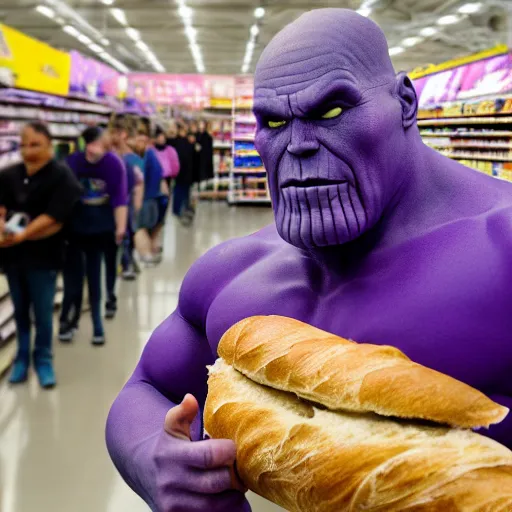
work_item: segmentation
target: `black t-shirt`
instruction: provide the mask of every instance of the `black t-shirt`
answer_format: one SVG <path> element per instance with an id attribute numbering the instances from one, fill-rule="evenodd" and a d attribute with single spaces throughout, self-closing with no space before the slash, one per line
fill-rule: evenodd
<path id="1" fill-rule="evenodd" d="M 19 164 L 0 172 L 0 206 L 7 208 L 7 220 L 13 213 L 24 213 L 32 220 L 43 214 L 50 216 L 60 223 L 65 223 L 69 219 L 75 205 L 81 197 L 82 189 L 75 176 L 66 165 L 52 160 L 32 176 L 28 175 L 24 164 Z M 36 241 L 27 241 L 9 248 L 0 248 L 0 266 L 7 268 L 12 267 L 54 269 L 58 269 L 62 266 L 64 254 L 64 235 L 62 231 L 48 238 Z"/>

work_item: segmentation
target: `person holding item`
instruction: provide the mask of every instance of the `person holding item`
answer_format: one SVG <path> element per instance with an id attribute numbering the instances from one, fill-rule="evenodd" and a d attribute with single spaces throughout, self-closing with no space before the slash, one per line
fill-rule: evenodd
<path id="1" fill-rule="evenodd" d="M 93 329 L 92 344 L 101 346 L 106 342 L 101 314 L 101 269 L 105 254 L 113 239 L 117 245 L 121 244 L 126 233 L 127 219 L 127 175 L 123 163 L 118 156 L 108 150 L 104 130 L 97 127 L 86 128 L 82 135 L 86 151 L 75 153 L 68 158 L 68 164 L 84 187 L 84 192 L 72 220 L 69 243 L 71 251 L 75 254 L 83 254 L 85 258 L 85 272 L 87 279 Z M 81 309 L 84 273 L 82 259 L 79 257 L 67 264 L 64 274 L 64 299 L 62 308 L 60 337 L 61 341 L 71 341 L 76 328 Z M 67 316 L 73 305 L 75 316 L 71 319 Z"/>
<path id="2" fill-rule="evenodd" d="M 158 204 L 158 199 L 161 193 L 162 173 L 163 172 L 158 158 L 154 149 L 150 148 L 149 124 L 142 121 L 139 125 L 135 142 L 135 151 L 138 156 L 143 159 L 144 165 L 144 199 L 142 209 L 138 218 L 135 239 L 136 248 L 142 262 L 148 266 L 152 266 L 159 261 L 153 250 L 155 243 L 155 228 L 157 227 L 159 215 Z"/>
<path id="3" fill-rule="evenodd" d="M 127 231 L 123 244 L 121 263 L 122 265 L 122 276 L 124 280 L 131 281 L 136 280 L 136 263 L 134 257 L 135 245 L 134 241 L 135 231 L 135 219 L 139 215 L 143 205 L 144 189 L 144 177 L 143 173 L 144 163 L 142 159 L 133 150 L 136 135 L 137 123 L 137 119 L 133 116 L 120 115 L 115 117 L 112 122 L 110 127 L 112 143 L 115 151 L 123 160 L 125 164 L 127 172 L 128 195 L 129 197 Z"/>
<path id="4" fill-rule="evenodd" d="M 413 85 L 405 73 L 394 73 L 384 34 L 375 23 L 351 10 L 323 9 L 307 12 L 275 36 L 261 55 L 255 74 L 254 110 L 257 120 L 256 145 L 267 171 L 275 222 L 257 233 L 222 244 L 198 260 L 184 279 L 177 308 L 151 335 L 136 370 L 112 406 L 107 424 L 106 443 L 115 464 L 127 483 L 155 510 L 239 511 L 251 509 L 228 469 L 235 463 L 236 446 L 230 439 L 203 440 L 202 412 L 207 394 L 207 366 L 215 362 L 220 338 L 238 321 L 256 315 L 278 315 L 295 319 L 348 340 L 397 347 L 413 361 L 466 383 L 501 405 L 512 409 L 511 369 L 512 365 L 511 316 L 512 184 L 467 168 L 424 145 L 416 122 L 418 103 Z M 512 414 L 501 423 L 481 432 L 512 449 Z"/>
<path id="5" fill-rule="evenodd" d="M 31 309 L 35 318 L 35 345 L 33 353 L 33 362 L 41 387 L 50 388 L 56 385 L 52 349 L 54 301 L 56 286 L 57 271 L 63 266 L 64 246 L 63 225 L 68 221 L 75 205 L 81 194 L 81 186 L 67 167 L 54 159 L 51 135 L 46 125 L 40 122 L 30 122 L 21 131 L 21 154 L 24 162 L 0 172 L 0 263 L 6 274 L 13 304 L 17 333 L 18 350 L 10 378 L 11 384 L 21 383 L 27 380 L 30 360 L 31 330 Z M 25 219 L 26 224 L 21 227 L 16 218 Z"/>

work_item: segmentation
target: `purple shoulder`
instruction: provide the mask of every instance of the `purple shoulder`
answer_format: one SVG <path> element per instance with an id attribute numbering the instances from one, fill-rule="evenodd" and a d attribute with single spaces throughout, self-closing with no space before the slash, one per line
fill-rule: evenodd
<path id="1" fill-rule="evenodd" d="M 215 247 L 202 256 L 194 263 L 185 277 L 180 291 L 179 308 L 180 313 L 189 321 L 198 327 L 204 329 L 207 315 L 210 306 L 217 295 L 236 277 L 273 252 L 284 243 L 279 237 L 275 225 L 271 225 L 251 235 L 230 240 Z"/>

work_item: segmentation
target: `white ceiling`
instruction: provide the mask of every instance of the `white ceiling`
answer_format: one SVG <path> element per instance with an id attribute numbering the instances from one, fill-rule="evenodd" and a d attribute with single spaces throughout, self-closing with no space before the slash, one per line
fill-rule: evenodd
<path id="1" fill-rule="evenodd" d="M 399 45 L 404 38 L 417 35 L 420 29 L 431 25 L 441 29 L 438 33 L 393 58 L 397 69 L 409 70 L 422 65 L 441 62 L 445 60 L 507 42 L 507 8 L 512 9 L 512 0 L 501 1 L 483 0 L 480 12 L 464 17 L 461 22 L 440 28 L 435 21 L 445 15 L 456 13 L 459 7 L 470 1 L 448 0 L 328 0 L 261 0 L 184 0 L 193 9 L 192 24 L 197 30 L 197 42 L 201 50 L 206 72 L 210 74 L 231 74 L 240 72 L 252 24 L 256 21 L 253 14 L 256 7 L 263 6 L 267 12 L 260 22 L 260 32 L 257 38 L 250 72 L 262 49 L 281 28 L 307 10 L 318 7 L 343 7 L 357 9 L 363 4 L 372 4 L 372 18 L 384 29 L 391 47 Z M 109 39 L 111 45 L 104 47 L 110 54 L 133 70 L 154 70 L 120 24 L 109 13 L 109 7 L 124 9 L 129 26 L 139 30 L 141 38 L 150 48 L 168 73 L 194 73 L 196 69 L 175 0 L 113 0 L 112 6 L 107 6 L 99 0 L 66 0 L 66 4 L 71 7 L 96 30 Z M 34 11 L 37 5 L 51 5 L 56 0 L 0 0 L 0 21 L 59 48 L 67 50 L 75 48 L 84 53 L 93 54 L 87 47 L 62 30 L 58 23 Z M 93 39 L 99 35 L 75 23 L 71 24 Z"/>

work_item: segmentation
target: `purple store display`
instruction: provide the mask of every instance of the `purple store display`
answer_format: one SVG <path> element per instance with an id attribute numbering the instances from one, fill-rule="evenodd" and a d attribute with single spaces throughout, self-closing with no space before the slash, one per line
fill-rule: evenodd
<path id="1" fill-rule="evenodd" d="M 478 389 L 502 405 L 512 407 L 512 316 L 509 309 L 512 303 L 512 185 L 471 170 L 423 145 L 416 122 L 418 102 L 414 86 L 404 73 L 395 74 L 384 35 L 373 22 L 347 9 L 321 9 L 305 14 L 274 37 L 264 51 L 256 68 L 254 106 L 257 122 L 256 146 L 267 169 L 275 223 L 250 236 L 230 241 L 208 252 L 192 266 L 182 285 L 178 308 L 153 332 L 135 372 L 112 407 L 107 426 L 107 443 L 111 456 L 127 483 L 155 510 L 238 511 L 250 509 L 242 494 L 234 489 L 227 466 L 234 461 L 235 447 L 231 441 L 202 439 L 202 414 L 190 397 L 178 408 L 188 393 L 195 395 L 202 410 L 207 392 L 207 366 L 214 363 L 220 338 L 235 323 L 250 316 L 275 314 L 295 318 L 345 338 L 371 344 L 396 346 L 415 361 L 458 379 Z M 512 447 L 512 415 L 501 424 L 481 433 Z M 182 419 L 183 434 L 173 437 L 163 429 L 170 409 Z M 436 79 L 454 95 L 462 82 L 457 72 Z M 430 98 L 440 97 L 424 87 Z"/>
<path id="2" fill-rule="evenodd" d="M 70 52 L 72 61 L 71 65 L 70 88 L 70 94 L 82 95 L 88 98 L 93 99 L 108 97 L 117 97 L 119 94 L 118 81 L 121 74 L 114 69 L 99 61 L 83 55 L 74 50 Z"/>

